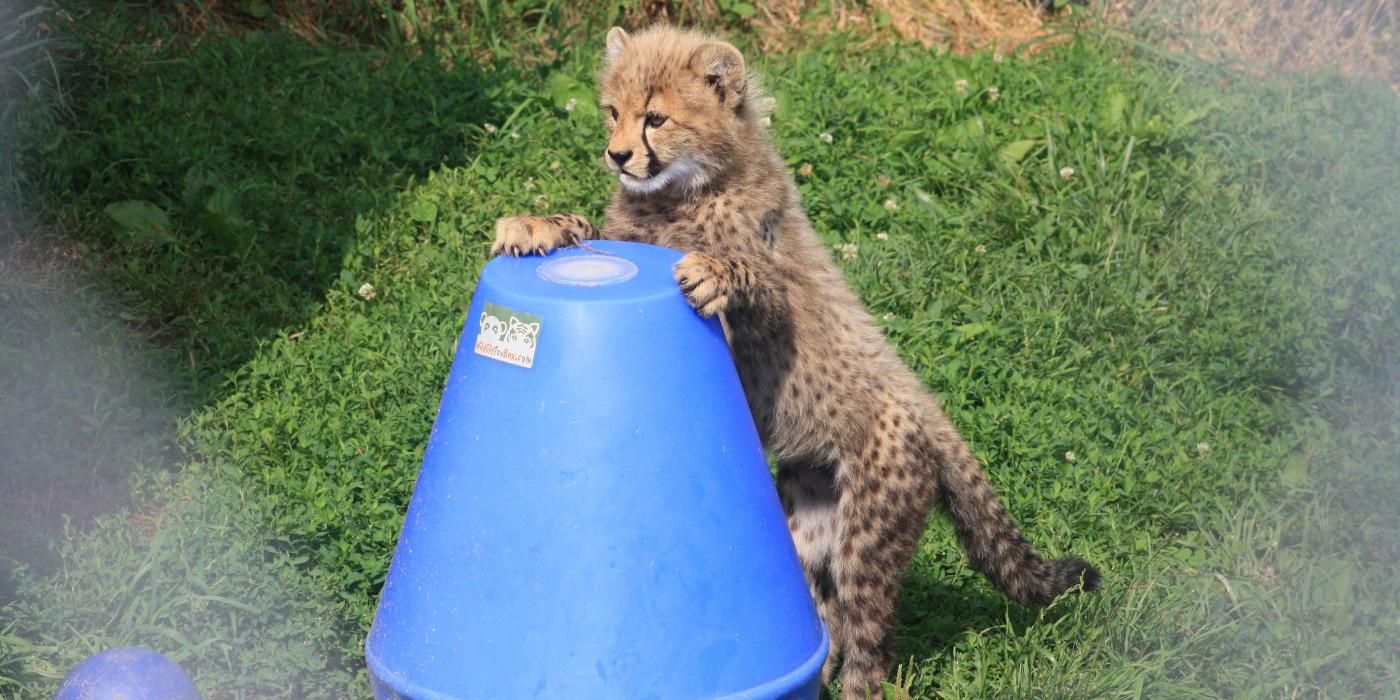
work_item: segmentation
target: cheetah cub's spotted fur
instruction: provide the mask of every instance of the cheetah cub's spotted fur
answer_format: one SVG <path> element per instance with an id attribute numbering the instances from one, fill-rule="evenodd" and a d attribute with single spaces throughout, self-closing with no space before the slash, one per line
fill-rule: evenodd
<path id="1" fill-rule="evenodd" d="M 601 75 L 600 101 L 610 135 L 603 161 L 619 180 L 601 231 L 577 215 L 511 217 L 498 222 L 494 253 L 539 253 L 592 237 L 647 242 L 687 252 L 674 271 L 682 290 L 699 314 L 721 317 L 763 443 L 779 460 L 778 488 L 814 597 L 834 642 L 824 677 L 840 657 L 844 697 L 876 695 L 894 660 L 894 606 L 903 575 L 934 503 L 946 510 L 974 567 L 1019 604 L 1043 605 L 1078 584 L 1089 591 L 1098 585 L 1099 572 L 1081 559 L 1042 560 L 1012 522 L 968 446 L 917 378 L 904 366 L 848 286 L 802 210 L 795 187 L 768 139 L 763 110 L 768 101 L 733 45 L 696 33 L 658 26 L 631 37 L 619 27 L 609 31 Z"/>

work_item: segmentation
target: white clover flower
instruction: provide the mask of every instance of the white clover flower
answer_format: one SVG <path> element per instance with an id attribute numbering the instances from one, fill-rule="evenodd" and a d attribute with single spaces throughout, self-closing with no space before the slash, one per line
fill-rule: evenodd
<path id="1" fill-rule="evenodd" d="M 514 139 L 518 139 L 520 136 L 518 132 L 516 131 L 511 131 L 509 134 L 510 138 Z"/>
<path id="2" fill-rule="evenodd" d="M 987 97 L 990 102 L 996 102 L 999 98 L 1000 94 L 998 86 L 990 86 L 987 90 Z"/>
<path id="3" fill-rule="evenodd" d="M 985 244 L 978 244 L 974 249 L 974 253 L 982 254 L 987 252 L 987 248 Z"/>
<path id="4" fill-rule="evenodd" d="M 536 188 L 536 184 L 533 177 L 531 175 L 523 184 L 523 188 L 527 191 L 531 191 Z"/>
<path id="5" fill-rule="evenodd" d="M 826 132 L 822 132 L 818 137 L 821 141 L 827 144 L 833 144 L 834 138 L 831 133 Z"/>
<path id="6" fill-rule="evenodd" d="M 957 79 L 954 84 L 955 90 L 959 93 L 967 93 L 969 89 L 969 84 L 967 80 L 963 79 Z"/>
<path id="7" fill-rule="evenodd" d="M 1076 172 L 1074 168 L 1066 165 L 1065 167 L 1061 168 L 1059 172 L 1060 177 L 1064 180 L 1069 180 L 1075 177 Z"/>
<path id="8" fill-rule="evenodd" d="M 487 134 L 494 134 L 497 130 L 497 126 L 490 123 L 486 123 L 482 125 L 484 130 Z"/>
<path id="9" fill-rule="evenodd" d="M 1076 454 L 1072 451 L 1067 451 L 1064 456 L 1065 460 L 1072 463 L 1076 461 Z"/>
<path id="10" fill-rule="evenodd" d="M 566 112 L 572 112 L 577 106 L 578 102 L 576 98 L 571 97 L 566 103 L 564 107 Z"/>
<path id="11" fill-rule="evenodd" d="M 834 246 L 834 249 L 840 253 L 843 260 L 848 261 L 852 261 L 856 259 L 858 254 L 858 245 L 855 243 L 845 243 Z"/>
<path id="12" fill-rule="evenodd" d="M 894 320 L 895 316 L 894 312 L 887 312 L 882 315 L 882 319 L 887 322 Z"/>
<path id="13" fill-rule="evenodd" d="M 877 240 L 884 241 L 889 241 L 889 234 L 886 232 L 880 232 L 875 235 Z"/>
<path id="14" fill-rule="evenodd" d="M 534 205 L 536 209 L 541 210 L 547 207 L 548 203 L 547 199 L 544 194 L 539 194 L 534 199 Z"/>
<path id="15" fill-rule="evenodd" d="M 999 64 L 1003 62 L 1004 56 L 1000 52 L 996 52 L 993 56 L 993 62 Z"/>
<path id="16" fill-rule="evenodd" d="M 1205 457 L 1210 456 L 1212 449 L 1210 444 L 1206 442 L 1199 442 L 1196 446 L 1197 451 L 1200 456 Z"/>
<path id="17" fill-rule="evenodd" d="M 804 162 L 797 171 L 797 174 L 802 177 L 810 177 L 813 173 L 814 169 L 810 162 Z"/>
<path id="18" fill-rule="evenodd" d="M 891 178 L 886 175 L 882 174 L 877 176 L 877 184 L 881 187 L 885 187 L 889 186 L 891 182 Z"/>
<path id="19" fill-rule="evenodd" d="M 357 293 L 363 300 L 373 300 L 376 296 L 376 291 L 372 284 L 368 283 L 364 283 L 358 288 Z"/>
<path id="20" fill-rule="evenodd" d="M 891 211 L 897 210 L 898 206 L 897 202 L 893 199 L 886 199 L 883 204 L 884 209 Z"/>

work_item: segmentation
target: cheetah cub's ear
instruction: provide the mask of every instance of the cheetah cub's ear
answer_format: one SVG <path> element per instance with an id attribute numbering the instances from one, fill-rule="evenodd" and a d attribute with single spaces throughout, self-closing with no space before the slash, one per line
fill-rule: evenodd
<path id="1" fill-rule="evenodd" d="M 624 29 L 614 26 L 609 31 L 606 38 L 606 54 L 607 62 L 611 63 L 615 61 L 630 41 L 630 37 Z"/>
<path id="2" fill-rule="evenodd" d="M 735 47 L 723 41 L 713 40 L 700 45 L 691 59 L 691 67 L 698 75 L 703 76 L 706 83 L 716 94 L 721 104 L 727 107 L 736 108 L 743 104 L 746 86 L 746 71 L 743 57 Z"/>

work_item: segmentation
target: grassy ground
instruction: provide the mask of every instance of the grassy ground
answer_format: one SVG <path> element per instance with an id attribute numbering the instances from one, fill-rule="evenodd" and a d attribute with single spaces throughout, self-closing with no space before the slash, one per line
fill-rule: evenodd
<path id="1" fill-rule="evenodd" d="M 1328 79 L 1244 80 L 1085 35 L 1042 61 L 942 56 L 919 47 L 848 51 L 839 40 L 758 62 L 780 103 L 773 127 L 815 223 L 905 359 L 943 399 L 1031 539 L 1049 554 L 1079 553 L 1104 568 L 1105 591 L 1037 613 L 1011 607 L 968 569 L 943 521 L 931 521 L 900 605 L 900 669 L 888 692 L 894 697 L 1390 697 L 1400 694 L 1400 537 L 1396 533 L 1400 238 L 1400 104 L 1390 91 Z M 568 210 L 598 217 L 610 182 L 593 164 L 603 133 L 587 93 L 597 41 L 528 64 L 442 61 L 409 49 L 375 49 L 256 31 L 183 41 L 163 23 L 99 12 L 66 26 L 75 44 L 66 109 L 28 124 L 19 171 L 30 208 L 101 282 L 92 293 L 45 292 L 86 309 L 77 327 L 96 330 L 116 310 L 128 321 L 84 334 L 120 352 L 145 347 L 161 378 L 111 373 L 111 361 L 93 361 L 126 402 L 175 427 L 114 427 L 66 463 L 130 477 L 131 498 L 81 528 L 5 536 L 5 560 L 16 563 L 0 620 L 0 693 L 39 698 L 82 656 L 115 644 L 146 643 L 186 665 L 209 698 L 356 697 L 367 694 L 360 651 L 475 278 L 486 258 L 491 220 L 505 212 Z M 33 403 L 36 370 L 37 318 L 52 317 L 30 277 L 5 276 L 3 405 L 59 432 L 109 413 L 80 400 Z M 38 440 L 3 454 L 14 485 L 56 463 Z M 81 397 L 82 374 L 67 370 L 58 385 Z M 174 400 L 150 387 L 180 386 Z"/>

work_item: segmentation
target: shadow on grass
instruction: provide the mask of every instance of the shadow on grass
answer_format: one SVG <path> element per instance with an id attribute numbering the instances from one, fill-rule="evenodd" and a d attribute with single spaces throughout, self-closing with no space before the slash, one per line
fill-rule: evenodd
<path id="1" fill-rule="evenodd" d="M 43 551 L 70 519 L 77 525 L 125 501 L 129 475 L 168 464 L 180 416 L 217 401 L 231 389 L 229 378 L 270 339 L 293 333 L 317 311 L 330 285 L 354 283 L 343 268 L 349 260 L 373 258 L 375 241 L 357 241 L 357 216 L 384 209 L 408 179 L 469 158 L 486 122 L 500 123 L 507 115 L 496 75 L 477 68 L 367 49 L 310 45 L 292 36 L 262 33 L 211 37 L 184 49 L 103 46 L 92 27 L 80 27 L 88 35 L 70 64 L 71 110 L 60 120 L 30 125 L 22 172 L 29 206 L 42 214 L 56 241 L 12 229 L 0 249 L 4 270 L 0 389 L 0 487 L 5 489 L 6 514 L 0 562 L 26 562 L 39 574 L 52 561 Z"/>
<path id="2" fill-rule="evenodd" d="M 356 214 L 382 208 L 408 177 L 462 161 L 482 132 L 481 124 L 505 116 L 488 86 L 488 75 L 474 67 L 446 67 L 430 57 L 408 58 L 375 50 L 309 46 L 293 36 L 258 34 L 211 38 L 188 50 L 85 77 L 72 122 L 50 130 L 40 146 L 34 178 L 47 208 L 88 253 L 108 259 L 106 267 L 138 312 L 149 316 L 158 339 L 178 351 L 199 401 L 215 400 L 227 373 L 242 364 L 270 335 L 295 329 L 313 311 L 355 244 Z"/>
<path id="3" fill-rule="evenodd" d="M 898 658 L 902 663 L 912 657 L 916 659 L 946 659 L 950 648 L 961 633 L 968 631 L 980 631 L 1010 623 L 1015 628 L 1023 628 L 1036 623 L 1041 617 L 1040 611 L 1022 607 L 1011 602 L 988 585 L 978 583 L 970 585 L 968 580 L 954 581 L 940 575 L 940 566 L 913 566 L 908 573 L 898 607 Z M 1050 618 L 1061 616 L 1069 606 L 1047 613 Z"/>

